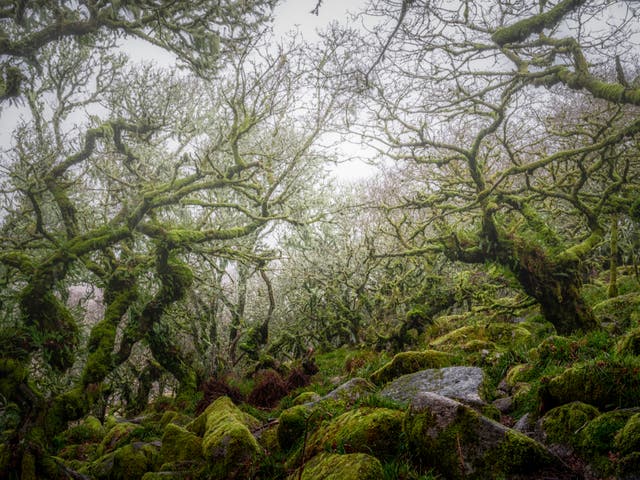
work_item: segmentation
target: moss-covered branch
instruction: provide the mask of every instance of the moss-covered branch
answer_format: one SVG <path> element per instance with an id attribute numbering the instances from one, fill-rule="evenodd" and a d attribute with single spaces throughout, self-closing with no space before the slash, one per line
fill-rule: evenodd
<path id="1" fill-rule="evenodd" d="M 507 26 L 497 29 L 492 36 L 492 40 L 499 45 L 504 45 L 523 41 L 535 33 L 540 33 L 545 29 L 549 29 L 555 27 L 565 16 L 586 3 L 586 0 L 563 0 L 547 11 L 519 21 Z"/>

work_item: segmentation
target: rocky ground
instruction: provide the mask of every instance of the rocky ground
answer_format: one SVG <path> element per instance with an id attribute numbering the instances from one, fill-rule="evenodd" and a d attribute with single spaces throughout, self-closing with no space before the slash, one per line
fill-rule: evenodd
<path id="1" fill-rule="evenodd" d="M 640 471 L 640 294 L 630 281 L 628 290 L 609 300 L 596 287 L 587 293 L 603 328 L 584 335 L 561 337 L 534 309 L 512 316 L 481 311 L 437 318 L 417 343 L 421 347 L 392 356 L 364 350 L 341 349 L 316 356 L 320 370 L 311 383 L 282 398 L 273 408 L 257 409 L 221 394 L 198 415 L 189 415 L 170 402 L 157 402 L 141 417 L 130 419 L 108 417 L 102 422 L 91 416 L 54 440 L 59 447 L 58 457 L 77 478 L 106 479 L 222 479 L 241 478 L 306 480 L 461 479 L 639 479 Z"/>

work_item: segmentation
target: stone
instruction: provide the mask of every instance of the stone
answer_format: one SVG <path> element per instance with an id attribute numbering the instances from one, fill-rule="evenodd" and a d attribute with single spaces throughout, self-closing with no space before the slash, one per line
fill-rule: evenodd
<path id="1" fill-rule="evenodd" d="M 471 405 L 481 406 L 485 404 L 479 393 L 484 377 L 482 369 L 477 367 L 470 367 L 456 366 L 437 369 L 429 369 L 400 377 L 386 385 L 380 393 L 381 396 L 401 403 L 410 403 L 415 396 L 427 392 L 431 392 L 446 397 L 458 400 Z"/>
<path id="2" fill-rule="evenodd" d="M 371 381 L 377 385 L 382 385 L 391 380 L 400 376 L 431 368 L 439 368 L 451 365 L 452 361 L 454 357 L 450 354 L 434 350 L 427 350 L 425 351 L 415 351 L 401 352 L 394 356 L 392 360 L 376 371 L 370 376 Z"/>
<path id="3" fill-rule="evenodd" d="M 359 377 L 355 377 L 330 392 L 318 400 L 307 403 L 304 405 L 314 405 L 317 403 L 328 400 L 346 401 L 352 403 L 364 396 L 372 394 L 375 390 L 375 388 L 368 380 Z"/>
<path id="4" fill-rule="evenodd" d="M 534 427 L 531 414 L 530 413 L 526 413 L 517 421 L 513 427 L 513 429 L 524 434 L 529 434 L 533 432 Z"/>
<path id="5" fill-rule="evenodd" d="M 513 398 L 509 397 L 502 397 L 504 398 L 499 398 L 495 400 L 495 401 L 491 403 L 503 414 L 505 414 L 511 411 L 513 407 Z"/>
<path id="6" fill-rule="evenodd" d="M 541 472 L 551 477 L 567 474 L 567 467 L 541 444 L 523 434 L 482 416 L 472 408 L 454 400 L 434 393 L 422 393 L 415 396 L 405 417 L 404 430 L 409 452 L 423 462 L 423 467 L 433 468 L 447 479 L 464 479 L 468 480 L 493 478 L 528 479 L 541 478 Z"/>

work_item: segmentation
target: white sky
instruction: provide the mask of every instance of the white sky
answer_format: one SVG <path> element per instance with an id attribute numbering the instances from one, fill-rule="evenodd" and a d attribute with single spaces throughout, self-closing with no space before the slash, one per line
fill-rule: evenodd
<path id="1" fill-rule="evenodd" d="M 274 33 L 278 38 L 292 31 L 298 31 L 306 41 L 314 42 L 319 39 L 317 31 L 325 28 L 332 22 L 344 23 L 350 21 L 349 12 L 356 12 L 362 9 L 367 0 L 323 0 L 318 16 L 311 13 L 318 0 L 283 0 L 274 11 Z M 349 181 L 367 177 L 373 175 L 375 168 L 367 164 L 365 160 L 373 158 L 374 152 L 359 144 L 357 138 L 350 142 L 341 142 L 334 150 L 342 161 L 339 165 L 332 169 L 334 176 L 341 180 Z M 338 138 L 329 137 L 328 142 L 336 142 Z"/>
<path id="2" fill-rule="evenodd" d="M 349 21 L 348 12 L 359 11 L 367 0 L 323 0 L 318 16 L 311 13 L 318 0 L 283 0 L 274 11 L 274 33 L 278 38 L 292 31 L 298 31 L 304 40 L 313 42 L 318 40 L 317 30 L 325 28 L 333 21 L 340 23 Z M 335 150 L 342 162 L 331 171 L 338 178 L 346 181 L 353 180 L 373 175 L 374 168 L 366 164 L 364 160 L 373 156 L 372 151 L 361 146 L 355 142 L 341 142 Z M 125 47 L 133 62 L 151 60 L 161 66 L 169 67 L 175 64 L 175 59 L 168 53 L 141 40 L 133 39 L 128 39 Z M 5 104 L 0 112 L 0 146 L 7 147 L 10 143 L 10 134 L 26 109 L 9 107 Z M 331 137 L 327 143 L 335 143 L 337 139 Z"/>

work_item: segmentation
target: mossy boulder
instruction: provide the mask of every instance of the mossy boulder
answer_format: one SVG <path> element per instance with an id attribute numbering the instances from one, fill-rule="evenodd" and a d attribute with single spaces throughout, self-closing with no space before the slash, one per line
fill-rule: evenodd
<path id="1" fill-rule="evenodd" d="M 637 323 L 640 319 L 640 293 L 633 292 L 608 299 L 597 304 L 593 307 L 593 311 L 603 325 L 607 326 L 616 330 L 624 330 Z"/>
<path id="2" fill-rule="evenodd" d="M 498 322 L 483 322 L 476 325 L 466 325 L 445 334 L 431 341 L 429 346 L 443 350 L 453 350 L 461 347 L 461 349 L 471 341 L 478 340 L 489 342 L 501 346 L 505 346 L 526 345 L 532 340 L 532 333 L 521 325 L 516 323 Z"/>
<path id="3" fill-rule="evenodd" d="M 313 403 L 317 402 L 321 400 L 321 396 L 317 393 L 312 391 L 307 391 L 309 392 L 304 392 L 300 393 L 297 397 L 295 397 L 293 401 L 293 405 L 302 405 L 308 403 Z"/>
<path id="4" fill-rule="evenodd" d="M 375 386 L 371 384 L 368 380 L 358 377 L 354 377 L 333 390 L 321 398 L 319 402 L 336 401 L 345 402 L 351 404 L 361 398 L 372 394 L 375 390 Z"/>
<path id="5" fill-rule="evenodd" d="M 159 420 L 159 426 L 164 427 L 170 423 L 178 425 L 183 427 L 189 424 L 193 419 L 191 416 L 171 410 L 168 410 L 163 413 Z"/>
<path id="6" fill-rule="evenodd" d="M 630 355 L 635 356 L 640 356 L 640 328 L 634 328 L 626 333 L 616 344 L 616 350 L 619 356 L 626 356 Z"/>
<path id="7" fill-rule="evenodd" d="M 554 407 L 575 401 L 582 401 L 603 410 L 611 410 L 617 408 L 640 406 L 640 358 L 625 358 L 602 361 L 596 360 L 578 364 L 560 374 L 544 381 L 539 390 L 542 411 L 546 411 Z"/>
<path id="8" fill-rule="evenodd" d="M 573 402 L 550 410 L 540 421 L 540 425 L 544 442 L 548 444 L 558 444 L 570 446 L 574 448 L 580 444 L 580 433 L 590 421 L 597 417 L 600 413 L 595 407 L 581 402 Z"/>
<path id="9" fill-rule="evenodd" d="M 123 422 L 119 423 L 116 423 L 106 434 L 102 440 L 98 450 L 99 456 L 113 451 L 134 439 L 135 435 L 134 432 L 141 427 L 140 426 L 130 422 Z"/>
<path id="10" fill-rule="evenodd" d="M 238 409 L 228 397 L 219 397 L 203 413 L 206 419 L 202 443 L 202 449 L 204 456 L 208 461 L 211 468 L 210 479 L 220 479 L 243 478 L 247 477 L 263 451 L 247 426 L 247 414 Z M 256 420 L 249 422 L 255 424 Z"/>
<path id="11" fill-rule="evenodd" d="M 536 347 L 530 351 L 530 357 L 537 365 L 543 365 L 551 362 L 557 364 L 563 364 L 568 362 L 571 360 L 572 352 L 572 340 L 566 337 L 555 335 L 553 335 L 546 338 Z"/>
<path id="12" fill-rule="evenodd" d="M 196 435 L 177 425 L 169 423 L 165 428 L 162 438 L 162 446 L 160 450 L 159 463 L 161 465 L 167 463 L 187 461 L 192 461 L 196 462 L 200 460 L 204 461 L 202 445 L 202 439 Z"/>
<path id="13" fill-rule="evenodd" d="M 625 425 L 617 434 L 615 438 L 615 444 L 617 449 L 621 454 L 626 455 L 636 452 L 640 452 L 640 414 L 636 414 L 629 418 L 629 419 Z"/>
<path id="14" fill-rule="evenodd" d="M 380 461 L 374 457 L 363 453 L 343 454 L 321 453 L 313 458 L 305 464 L 302 475 L 297 472 L 290 476 L 288 480 L 379 480 L 384 478 L 384 472 Z"/>
<path id="15" fill-rule="evenodd" d="M 155 444 L 140 442 L 133 442 L 101 457 L 84 468 L 80 473 L 86 474 L 96 480 L 136 480 L 141 478 L 147 472 L 154 469 L 159 448 L 159 444 Z"/>
<path id="16" fill-rule="evenodd" d="M 480 393 L 484 380 L 484 374 L 482 368 L 474 367 L 455 366 L 438 369 L 428 369 L 402 376 L 387 384 L 379 395 L 383 397 L 404 404 L 410 403 L 415 396 L 425 392 L 432 392 L 470 404 L 477 405 L 485 405 Z"/>
<path id="17" fill-rule="evenodd" d="M 283 450 L 289 450 L 297 444 L 304 436 L 307 425 L 307 420 L 310 413 L 310 409 L 302 405 L 297 405 L 282 412 L 280 416 L 277 431 L 278 443 Z"/>
<path id="18" fill-rule="evenodd" d="M 451 354 L 434 350 L 427 350 L 425 351 L 412 351 L 400 353 L 394 356 L 392 360 L 373 373 L 370 377 L 371 381 L 377 385 L 382 385 L 400 376 L 426 369 L 435 368 L 439 368 L 452 365 L 454 358 Z"/>
<path id="19" fill-rule="evenodd" d="M 207 427 L 207 420 L 211 412 L 220 410 L 225 406 L 229 406 L 228 410 L 236 413 L 241 423 L 245 424 L 250 430 L 253 430 L 259 428 L 261 424 L 255 417 L 242 411 L 233 404 L 229 397 L 221 396 L 213 402 L 197 417 L 186 425 L 185 428 L 198 436 L 203 437 L 205 434 Z"/>
<path id="20" fill-rule="evenodd" d="M 516 364 L 509 369 L 505 378 L 505 381 L 508 387 L 513 388 L 519 384 L 528 381 L 528 375 L 531 371 L 533 367 L 529 364 Z"/>
<path id="21" fill-rule="evenodd" d="M 451 479 L 522 478 L 539 478 L 540 472 L 560 474 L 566 473 L 566 468 L 544 446 L 523 434 L 504 426 L 481 415 L 475 410 L 454 400 L 431 393 L 424 393 L 414 399 L 405 418 L 404 431 L 410 452 L 417 461 L 421 462 L 423 467 L 434 469 L 445 477 Z"/>
<path id="22" fill-rule="evenodd" d="M 100 421 L 96 417 L 89 415 L 79 424 L 68 429 L 60 435 L 60 440 L 67 444 L 77 444 L 89 442 L 91 443 L 100 442 L 106 433 Z"/>
<path id="23" fill-rule="evenodd" d="M 622 430 L 633 413 L 623 410 L 618 410 L 604 413 L 600 415 L 588 423 L 584 429 L 580 431 L 580 451 L 587 457 L 591 458 L 598 455 L 606 455 L 611 451 L 615 449 L 615 439 L 618 433 Z"/>
<path id="24" fill-rule="evenodd" d="M 401 446 L 400 441 L 404 416 L 404 412 L 386 408 L 377 408 L 363 407 L 346 412 L 331 421 L 320 426 L 310 437 L 307 444 L 306 454 L 314 454 L 329 450 L 337 450 L 349 453 L 367 453 L 381 459 L 390 458 L 398 452 Z"/>

